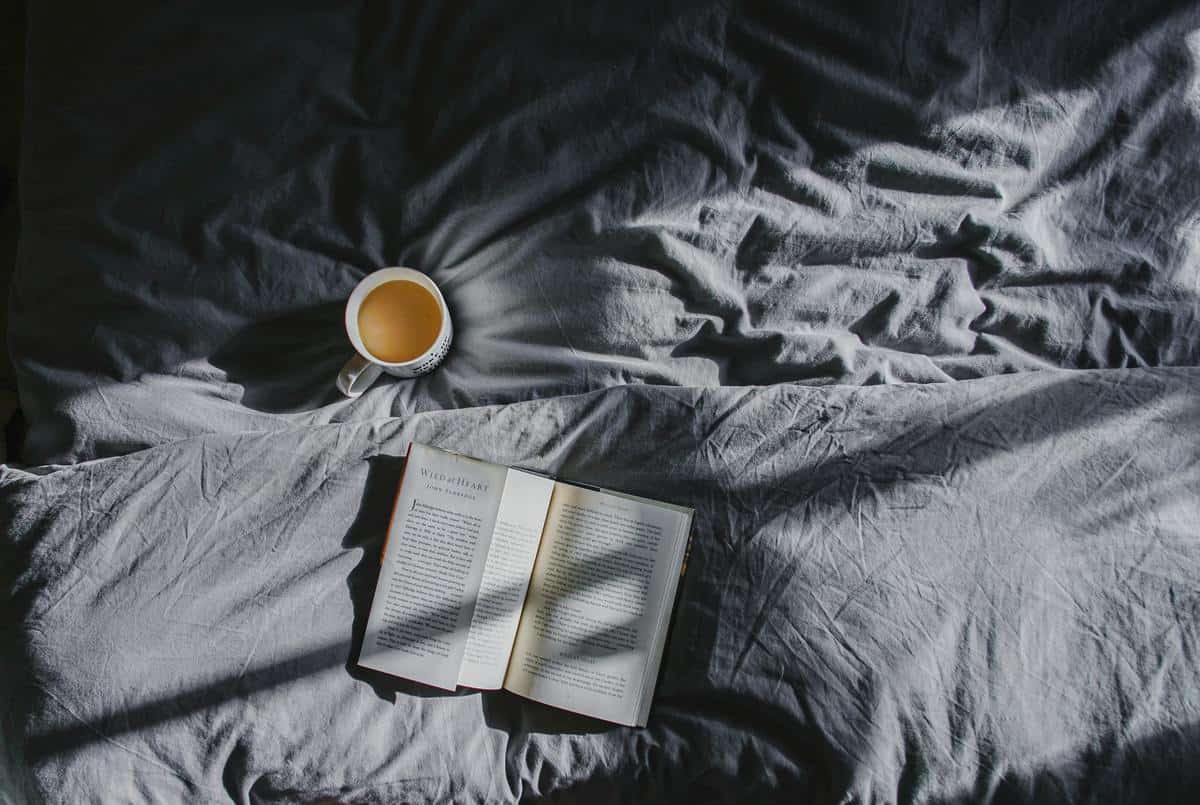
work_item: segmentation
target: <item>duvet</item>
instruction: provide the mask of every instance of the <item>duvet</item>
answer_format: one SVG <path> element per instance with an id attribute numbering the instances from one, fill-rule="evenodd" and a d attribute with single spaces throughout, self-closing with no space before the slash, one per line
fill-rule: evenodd
<path id="1" fill-rule="evenodd" d="M 33 784 L 54 801 L 493 802 L 559 794 L 569 801 L 1050 801 L 1186 801 L 1196 795 L 1200 674 L 1196 664 L 1200 502 L 1200 372 L 1183 369 L 1034 374 L 957 384 L 822 390 L 783 386 L 751 390 L 632 387 L 540 401 L 242 435 L 207 435 L 40 476 L 9 470 L 3 481 L 12 599 L 20 610 L 19 640 L 6 641 L 20 694 L 12 702 Z M 501 693 L 450 695 L 355 668 L 402 453 L 410 439 L 696 505 L 695 540 L 648 729 L 634 730 L 576 717 Z"/>
<path id="2" fill-rule="evenodd" d="M 8 339 L 30 428 L 22 467 L 0 466 L 0 711 L 4 753 L 0 790 L 16 802 L 506 802 L 510 801 L 1163 802 L 1198 800 L 1200 480 L 1199 12 L 1190 3 L 1102 2 L 1083 9 L 1039 3 L 533 3 L 205 4 L 119 2 L 90 10 L 50 1 L 31 8 L 20 249 Z M 648 728 L 615 728 L 500 694 L 446 694 L 359 670 L 355 664 L 404 446 L 411 440 L 697 508 L 694 539 Z M 444 368 L 422 380 L 382 382 L 353 403 L 336 397 L 332 378 L 347 355 L 340 304 L 365 272 L 397 263 L 425 270 L 444 288 L 457 336 Z"/>

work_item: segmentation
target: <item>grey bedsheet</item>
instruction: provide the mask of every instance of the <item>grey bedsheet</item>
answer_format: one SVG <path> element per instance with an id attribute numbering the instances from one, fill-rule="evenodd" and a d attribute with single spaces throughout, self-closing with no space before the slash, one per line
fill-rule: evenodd
<path id="1" fill-rule="evenodd" d="M 902 387 L 711 389 L 636 386 L 556 399 L 252 434 L 203 436 L 39 476 L 6 469 L 0 479 L 7 523 L 4 590 L 17 607 L 15 705 L 34 784 L 52 802 L 498 802 L 558 793 L 566 801 L 997 802 L 1193 802 L 1200 796 L 1200 668 L 1196 661 L 1200 583 L 1200 369 L 1040 372 L 952 384 Z M 574 717 L 500 693 L 450 695 L 355 670 L 351 664 L 367 611 L 403 447 L 413 439 L 698 507 L 694 546 L 649 727 L 637 731 Z"/>
<path id="2" fill-rule="evenodd" d="M 1025 0 L 963 2 L 532 2 L 294 4 L 229 2 L 116 2 L 90 7 L 51 0 L 32 4 L 21 252 L 9 336 L 31 425 L 27 460 L 47 464 L 115 454 L 207 432 L 237 433 L 573 393 L 625 383 L 720 385 L 934 382 L 1034 369 L 1197 364 L 1200 273 L 1196 4 L 1113 0 L 1082 5 Z M 352 406 L 338 400 L 331 379 L 347 353 L 339 306 L 363 273 L 388 264 L 412 264 L 443 282 L 460 331 L 445 371 L 416 383 L 386 383 Z"/>
<path id="3" fill-rule="evenodd" d="M 1200 591 L 1200 307 L 1200 14 L 1195 4 L 1144 2 L 814 3 L 736 2 L 204 3 L 123 0 L 94 6 L 48 0 L 31 5 L 21 240 L 8 335 L 29 420 L 28 471 L 0 467 L 0 679 L 6 776 L 52 802 L 602 801 L 1031 802 L 1200 801 L 1197 595 Z M 402 448 L 409 438 L 697 507 L 696 546 L 649 728 L 637 731 L 576 719 L 500 694 L 443 695 L 353 669 Z M 383 382 L 354 404 L 337 398 L 331 379 L 349 350 L 340 331 L 341 301 L 364 273 L 390 263 L 425 269 L 444 286 L 459 332 L 445 368 L 418 382 Z"/>

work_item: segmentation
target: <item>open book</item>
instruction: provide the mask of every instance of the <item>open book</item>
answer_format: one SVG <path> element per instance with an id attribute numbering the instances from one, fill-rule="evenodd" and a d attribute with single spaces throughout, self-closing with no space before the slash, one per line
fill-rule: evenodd
<path id="1" fill-rule="evenodd" d="M 691 509 L 617 493 L 591 489 L 414 443 L 410 448 L 388 533 L 381 568 L 358 665 L 441 688 L 503 689 L 549 705 L 630 726 L 646 724 L 694 513 Z"/>

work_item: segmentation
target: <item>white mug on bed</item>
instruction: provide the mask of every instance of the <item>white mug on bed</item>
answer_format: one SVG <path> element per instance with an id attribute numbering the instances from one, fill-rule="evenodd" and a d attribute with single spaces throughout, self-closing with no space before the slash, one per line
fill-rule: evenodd
<path id="1" fill-rule="evenodd" d="M 348 397 L 359 397 L 383 372 L 404 378 L 413 378 L 430 372 L 440 364 L 449 350 L 453 332 L 449 310 L 437 285 L 424 274 L 409 268 L 393 267 L 379 270 L 368 275 L 355 287 L 346 304 L 344 321 L 347 334 L 356 352 L 339 372 L 336 383 L 338 390 Z M 388 283 L 399 283 L 383 289 L 378 295 L 371 293 Z M 414 321 L 402 322 L 401 317 L 412 314 Z M 366 316 L 360 315 L 370 296 Z M 367 343 L 373 343 L 376 353 L 367 347 Z M 398 325 L 391 333 L 386 330 L 394 325 Z M 412 287 L 413 283 L 425 292 Z"/>

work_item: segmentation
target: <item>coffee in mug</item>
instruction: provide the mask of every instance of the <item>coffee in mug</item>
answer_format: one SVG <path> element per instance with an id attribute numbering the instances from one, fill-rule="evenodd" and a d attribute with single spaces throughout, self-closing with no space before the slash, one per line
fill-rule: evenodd
<path id="1" fill-rule="evenodd" d="M 437 300 L 430 292 L 415 282 L 407 280 L 391 280 L 378 285 L 365 296 L 358 310 L 357 319 L 359 334 L 363 345 L 370 354 L 381 361 L 391 363 L 411 361 L 429 350 L 437 339 L 441 329 L 442 317 Z"/>
<path id="2" fill-rule="evenodd" d="M 439 366 L 448 353 L 453 334 L 450 312 L 438 286 L 425 274 L 409 268 L 394 267 L 377 270 L 363 278 L 351 293 L 346 305 L 344 318 L 347 335 L 356 353 L 339 372 L 336 383 L 338 389 L 348 397 L 358 397 L 384 372 L 402 378 L 412 378 L 428 373 Z"/>

